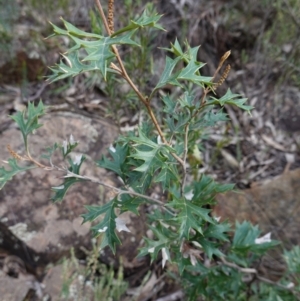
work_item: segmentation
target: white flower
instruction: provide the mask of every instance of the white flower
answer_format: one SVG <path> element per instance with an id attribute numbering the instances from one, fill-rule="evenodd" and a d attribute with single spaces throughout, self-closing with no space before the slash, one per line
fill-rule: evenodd
<path id="1" fill-rule="evenodd" d="M 259 238 L 255 239 L 255 244 L 261 244 L 271 242 L 271 232 L 270 232 L 265 235 Z"/>
<path id="2" fill-rule="evenodd" d="M 98 232 L 101 232 L 99 233 L 105 232 L 108 228 L 106 225 L 103 229 L 99 229 Z"/>
<path id="3" fill-rule="evenodd" d="M 78 142 L 76 141 L 75 141 L 73 136 L 71 133 L 70 137 L 69 142 L 71 146 L 75 144 L 76 143 Z"/>
<path id="4" fill-rule="evenodd" d="M 111 144 L 109 148 L 110 151 L 114 153 L 116 152 L 116 150 L 112 144 Z"/>
<path id="5" fill-rule="evenodd" d="M 169 260 L 169 256 L 167 251 L 166 248 L 162 248 L 162 267 L 164 268 L 166 261 Z"/>
<path id="6" fill-rule="evenodd" d="M 74 166 L 75 165 L 79 165 L 81 163 L 82 155 L 76 155 L 74 160 L 73 161 Z"/>
<path id="7" fill-rule="evenodd" d="M 190 261 L 193 266 L 195 266 L 197 264 L 197 260 L 195 256 L 192 254 L 190 254 Z"/>
<path id="8" fill-rule="evenodd" d="M 194 195 L 193 190 L 190 190 L 190 191 L 184 194 L 185 198 L 188 200 L 192 200 L 192 199 Z"/>
<path id="9" fill-rule="evenodd" d="M 124 219 L 117 217 L 115 220 L 116 224 L 116 228 L 118 232 L 124 231 L 129 232 L 131 232 L 126 225 L 126 223 Z"/>
<path id="10" fill-rule="evenodd" d="M 149 254 L 150 253 L 154 253 L 155 249 L 153 246 L 152 248 L 148 249 Z"/>
<path id="11" fill-rule="evenodd" d="M 62 185 L 60 186 L 52 187 L 52 189 L 57 190 L 59 190 L 64 189 L 64 185 Z"/>
<path id="12" fill-rule="evenodd" d="M 64 140 L 62 145 L 63 149 L 64 156 L 67 152 L 67 148 L 68 142 L 65 140 Z"/>
<path id="13" fill-rule="evenodd" d="M 291 283 L 288 283 L 286 287 L 289 289 L 293 288 L 295 285 L 293 282 L 289 282 Z"/>
<path id="14" fill-rule="evenodd" d="M 220 221 L 221 217 L 220 216 L 218 217 L 214 216 L 214 218 L 218 223 Z"/>
<path id="15" fill-rule="evenodd" d="M 160 145 L 164 144 L 162 141 L 161 137 L 159 134 L 157 137 L 157 144 Z"/>

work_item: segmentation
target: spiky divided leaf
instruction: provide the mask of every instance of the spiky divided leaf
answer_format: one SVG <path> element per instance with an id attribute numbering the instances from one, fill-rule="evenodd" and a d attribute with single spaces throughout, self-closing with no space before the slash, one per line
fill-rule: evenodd
<path id="1" fill-rule="evenodd" d="M 27 145 L 27 139 L 28 135 L 32 133 L 37 129 L 43 125 L 38 123 L 38 119 L 45 114 L 45 112 L 46 108 L 42 102 L 41 100 L 37 106 L 35 106 L 33 102 L 29 102 L 28 105 L 27 109 L 26 109 L 22 112 L 18 111 L 15 115 L 10 116 L 18 125 L 21 131 L 24 141 L 26 147 Z"/>
<path id="2" fill-rule="evenodd" d="M 67 36 L 73 40 L 75 44 L 73 47 L 68 50 L 66 54 L 62 55 L 66 63 L 62 61 L 51 69 L 53 73 L 48 79 L 52 82 L 65 78 L 77 75 L 82 72 L 99 70 L 103 76 L 105 80 L 108 69 L 107 67 L 109 63 L 116 55 L 111 50 L 111 46 L 115 44 L 123 44 L 139 46 L 132 38 L 136 30 L 136 29 L 131 30 L 124 35 L 113 37 L 106 37 L 96 34 L 88 33 L 81 30 L 64 20 L 63 20 L 66 30 L 61 29 L 52 24 L 54 31 L 56 35 L 63 35 Z M 85 52 L 81 50 L 83 48 Z"/>
<path id="3" fill-rule="evenodd" d="M 224 256 L 224 255 L 220 250 L 218 247 L 219 247 L 219 244 L 213 241 L 207 240 L 204 234 L 203 236 L 199 236 L 197 237 L 197 241 L 203 248 L 209 259 L 211 259 L 213 255 L 220 257 Z"/>
<path id="4" fill-rule="evenodd" d="M 258 226 L 253 226 L 250 222 L 245 221 L 241 224 L 236 221 L 236 227 L 232 245 L 232 250 L 237 253 L 243 256 L 247 256 L 250 251 L 257 253 L 264 253 L 269 249 L 279 244 L 279 242 L 274 240 L 267 242 L 260 243 L 256 242 L 256 240 L 260 234 L 260 230 L 259 230 Z"/>
<path id="5" fill-rule="evenodd" d="M 54 23 L 49 22 L 53 28 L 54 34 L 48 37 L 49 38 L 55 35 L 72 35 L 80 37 L 89 38 L 94 38 L 99 39 L 103 38 L 103 36 L 93 33 L 88 33 L 79 29 L 73 25 L 62 18 L 61 19 L 63 22 L 66 29 L 67 30 L 64 30 L 60 28 L 53 24 Z"/>
<path id="6" fill-rule="evenodd" d="M 177 86 L 181 86 L 179 82 L 177 80 L 177 74 L 172 74 L 175 67 L 180 60 L 180 56 L 175 59 L 174 60 L 167 56 L 166 59 L 166 64 L 163 72 L 159 80 L 159 81 L 151 94 L 152 95 L 157 89 L 161 88 L 169 83 L 169 84 Z"/>
<path id="7" fill-rule="evenodd" d="M 192 61 L 191 59 L 186 67 L 181 70 L 176 79 L 179 80 L 185 80 L 190 81 L 201 86 L 204 86 L 204 84 L 208 84 L 211 83 L 212 77 L 207 77 L 201 76 L 198 74 L 198 70 L 204 66 L 205 64 L 196 61 Z"/>
<path id="8" fill-rule="evenodd" d="M 229 223 L 225 222 L 224 223 L 212 224 L 210 224 L 206 230 L 204 232 L 204 237 L 212 238 L 215 239 L 223 241 L 229 241 L 228 236 L 224 233 L 227 233 L 231 231 L 231 228 Z"/>
<path id="9" fill-rule="evenodd" d="M 172 201 L 166 205 L 179 211 L 178 215 L 174 219 L 180 224 L 179 233 L 179 238 L 184 238 L 189 240 L 190 236 L 190 231 L 192 229 L 201 234 L 204 234 L 201 226 L 205 222 L 214 223 L 209 214 L 210 210 L 208 209 L 202 208 L 194 204 L 190 201 L 184 198 L 179 199 L 174 197 Z"/>
<path id="10" fill-rule="evenodd" d="M 111 207 L 113 203 L 112 201 L 100 206 L 94 206 L 86 205 L 85 208 L 87 211 L 87 213 L 81 215 L 83 218 L 83 223 L 90 222 L 92 222 L 108 211 L 111 210 Z"/>
<path id="11" fill-rule="evenodd" d="M 85 61 L 79 59 L 79 55 L 78 52 L 72 52 L 67 55 L 63 56 L 67 64 L 62 60 L 55 66 L 50 68 L 53 74 L 49 76 L 48 79 L 51 83 L 68 77 L 73 77 L 83 72 L 94 71 L 100 71 L 105 79 L 107 70 L 107 60 L 113 57 L 113 54 L 109 50 L 109 48 L 105 49 L 99 49 L 102 53 L 102 59 L 97 61 L 92 60 L 88 62 L 83 62 Z M 86 50 L 88 53 L 94 51 L 94 48 Z"/>
<path id="12" fill-rule="evenodd" d="M 181 46 L 180 45 L 177 38 L 176 37 L 174 44 L 171 43 L 171 48 L 162 48 L 162 49 L 170 52 L 175 54 L 177 56 L 182 57 L 184 53 Z"/>
<path id="13" fill-rule="evenodd" d="M 139 251 L 138 257 L 142 257 L 148 255 L 148 253 L 151 257 L 151 262 L 153 262 L 157 257 L 162 248 L 168 248 L 171 243 L 176 239 L 175 235 L 165 228 L 163 228 L 160 226 L 155 227 L 149 226 L 149 227 L 152 231 L 156 240 L 153 240 L 146 237 L 144 237 L 144 239 L 146 243 L 146 247 L 141 248 L 140 253 Z"/>
<path id="14" fill-rule="evenodd" d="M 170 114 L 174 114 L 176 106 L 176 102 L 173 99 L 172 100 L 170 95 L 163 95 L 162 98 L 162 100 L 164 104 L 163 111 L 166 113 Z"/>
<path id="15" fill-rule="evenodd" d="M 129 149 L 127 143 L 126 143 L 122 145 L 121 144 L 117 144 L 115 149 L 110 148 L 109 151 L 110 155 L 112 156 L 113 160 L 109 160 L 104 155 L 101 160 L 95 162 L 100 167 L 113 171 L 117 174 L 125 181 L 125 162 L 128 155 L 128 151 Z"/>
<path id="16" fill-rule="evenodd" d="M 10 170 L 7 170 L 3 167 L 0 168 L 0 190 L 3 188 L 6 183 L 10 180 L 17 174 L 21 172 L 35 168 L 37 167 L 34 165 L 22 167 L 17 164 L 17 160 L 15 158 L 11 159 L 10 157 L 7 162 L 10 168 Z"/>
<path id="17" fill-rule="evenodd" d="M 117 245 L 121 243 L 116 233 L 116 225 L 115 218 L 116 220 L 115 208 L 118 202 L 116 198 L 115 198 L 108 203 L 101 206 L 85 206 L 88 212 L 82 215 L 84 222 L 92 221 L 104 214 L 104 216 L 101 222 L 92 227 L 93 235 L 98 236 L 104 233 L 104 237 L 102 241 L 101 248 L 108 246 L 110 247 L 113 253 L 115 253 Z"/>
<path id="18" fill-rule="evenodd" d="M 254 108 L 251 106 L 245 105 L 245 103 L 247 100 L 247 98 L 242 98 L 241 95 L 237 94 L 233 94 L 230 89 L 228 89 L 225 95 L 219 99 L 212 97 L 208 100 L 208 104 L 220 104 L 218 105 L 224 106 L 225 104 L 234 105 L 250 113 L 250 109 L 251 110 Z"/>
<path id="19" fill-rule="evenodd" d="M 292 246 L 294 247 L 290 250 L 284 250 L 284 259 L 288 267 L 288 271 L 296 274 L 300 275 L 300 247 L 298 246 Z"/>
<path id="20" fill-rule="evenodd" d="M 179 176 L 177 168 L 175 166 L 175 162 L 172 162 L 172 159 L 170 158 L 169 162 L 164 163 L 161 167 L 161 169 L 158 175 L 154 177 L 154 182 L 161 182 L 161 183 L 163 190 L 164 191 L 168 189 L 171 185 L 171 183 L 180 183 L 180 176 Z"/>
<path id="21" fill-rule="evenodd" d="M 161 25 L 157 23 L 160 19 L 161 17 L 162 16 L 155 13 L 151 15 L 149 15 L 149 11 L 146 9 L 140 17 L 135 20 L 131 20 L 129 25 L 119 30 L 112 34 L 112 37 L 116 36 L 125 32 L 134 30 L 138 29 L 142 29 L 146 27 L 152 27 L 160 30 L 164 30 L 164 29 Z"/>
<path id="22" fill-rule="evenodd" d="M 48 159 L 51 163 L 51 159 L 54 153 L 59 147 L 60 146 L 56 143 L 54 143 L 53 146 L 46 148 L 47 153 L 46 154 L 42 154 L 41 157 L 41 158 Z"/>
<path id="23" fill-rule="evenodd" d="M 217 183 L 211 178 L 203 174 L 200 180 L 198 181 L 193 182 L 192 185 L 193 197 L 191 201 L 196 204 L 200 206 L 201 205 L 213 204 L 215 201 L 214 197 L 215 197 L 217 193 L 224 193 L 224 192 L 232 190 L 234 186 L 233 184 L 221 184 Z"/>
<path id="24" fill-rule="evenodd" d="M 133 142 L 134 142 L 133 147 L 131 158 L 133 158 L 132 163 L 135 166 L 134 171 L 139 172 L 138 177 L 141 179 L 137 179 L 138 186 L 134 184 L 136 188 L 142 184 L 142 187 L 145 187 L 144 183 L 149 182 L 158 170 L 161 169 L 159 176 L 155 178 L 155 181 L 163 182 L 163 186 L 166 187 L 168 182 L 172 176 L 173 180 L 174 178 L 178 177 L 177 171 L 169 164 L 174 164 L 174 160 L 170 153 L 171 151 L 175 152 L 175 150 L 168 146 L 163 144 L 159 144 L 153 141 L 146 136 L 142 129 L 139 129 L 139 136 L 135 137 L 133 136 L 128 139 Z"/>

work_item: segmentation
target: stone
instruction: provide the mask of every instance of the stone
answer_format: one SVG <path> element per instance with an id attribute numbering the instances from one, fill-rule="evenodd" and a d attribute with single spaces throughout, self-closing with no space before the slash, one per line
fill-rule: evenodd
<path id="1" fill-rule="evenodd" d="M 250 221 L 254 224 L 258 224 L 264 233 L 271 232 L 273 239 L 277 239 L 283 242 L 286 247 L 300 243 L 300 234 L 298 226 L 300 222 L 300 169 L 295 170 L 286 172 L 274 178 L 263 181 L 252 185 L 250 189 L 218 195 L 217 198 L 218 203 L 214 210 L 215 215 L 219 216 L 223 219 L 229 219 L 232 223 L 236 220 L 241 221 L 246 220 Z"/>
<path id="2" fill-rule="evenodd" d="M 90 224 L 83 224 L 80 215 L 85 212 L 84 205 L 99 205 L 111 199 L 111 192 L 104 189 L 99 189 L 98 185 L 90 182 L 82 182 L 72 187 L 62 202 L 55 204 L 51 202 L 51 187 L 59 185 L 62 181 L 63 173 L 48 171 L 38 168 L 16 175 L 0 192 L 0 214 L 1 220 L 6 226 L 10 227 L 11 231 L 23 241 L 32 249 L 40 254 L 46 254 L 47 261 L 57 260 L 67 253 L 73 247 L 78 250 L 83 246 L 87 248 L 91 248 Z M 56 142 L 61 143 L 72 135 L 79 144 L 75 154 L 86 154 L 87 158 L 81 169 L 82 174 L 95 177 L 108 184 L 117 185 L 116 180 L 107 171 L 96 166 L 94 160 L 100 159 L 102 155 L 107 153 L 106 150 L 118 134 L 117 128 L 112 125 L 100 120 L 95 121 L 77 114 L 62 112 L 56 112 L 45 116 L 41 121 L 45 125 L 29 138 L 29 146 L 31 155 L 37 160 L 46 164 L 50 163 L 40 159 L 40 155 L 45 152 L 45 148 L 51 146 Z M 0 142 L 0 160 L 6 160 L 11 156 L 5 147 L 9 144 L 13 150 L 21 155 L 25 155 L 21 134 L 14 124 L 2 134 Z M 62 162 L 60 156 L 54 156 L 53 163 L 61 166 Z"/>

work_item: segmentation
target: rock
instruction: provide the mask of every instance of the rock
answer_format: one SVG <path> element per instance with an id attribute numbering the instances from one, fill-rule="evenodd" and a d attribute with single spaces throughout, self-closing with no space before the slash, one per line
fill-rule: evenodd
<path id="1" fill-rule="evenodd" d="M 1 220 L 34 251 L 43 254 L 47 254 L 47 259 L 56 260 L 68 252 L 71 246 L 78 250 L 82 246 L 90 249 L 91 239 L 88 224 L 81 225 L 82 221 L 81 214 L 85 212 L 84 205 L 98 205 L 110 199 L 110 192 L 105 190 L 90 182 L 74 185 L 67 194 L 63 202 L 54 204 L 50 201 L 51 195 L 50 187 L 59 185 L 62 181 L 59 177 L 63 174 L 38 169 L 34 169 L 16 176 L 0 191 L 0 212 Z M 72 113 L 57 113 L 48 115 L 41 121 L 45 124 L 30 139 L 29 146 L 33 157 L 40 161 L 40 155 L 45 152 L 45 148 L 51 146 L 55 142 L 61 143 L 72 134 L 80 144 L 76 150 L 77 154 L 87 154 L 87 159 L 81 168 L 82 174 L 92 176 L 112 185 L 116 185 L 109 177 L 107 171 L 96 167 L 93 161 L 101 158 L 118 133 L 116 128 L 104 122 L 96 121 Z M 6 160 L 10 156 L 6 148 L 9 143 L 14 151 L 24 155 L 24 147 L 19 129 L 12 126 L 2 134 L 0 145 L 0 160 Z M 61 163 L 59 156 L 55 156 L 53 162 L 60 165 Z M 43 161 L 46 165 L 48 161 Z"/>
<path id="2" fill-rule="evenodd" d="M 33 297 L 41 297 L 42 291 L 40 287 L 39 288 L 39 283 L 35 281 L 31 275 L 26 275 L 18 278 L 14 278 L 4 275 L 0 274 L 0 291 L 1 301 L 15 301 L 34 300 Z"/>
<path id="3" fill-rule="evenodd" d="M 214 210 L 214 214 L 221 217 L 221 220 L 229 219 L 233 225 L 236 219 L 240 222 L 246 220 L 258 225 L 263 235 L 271 231 L 271 238 L 281 241 L 281 245 L 271 251 L 263 258 L 258 267 L 259 271 L 272 280 L 276 281 L 284 274 L 286 266 L 282 256 L 282 248 L 290 249 L 294 245 L 299 245 L 300 241 L 299 222 L 300 224 L 300 169 L 296 169 L 285 173 L 272 179 L 270 179 L 257 183 L 250 188 L 242 191 L 234 192 L 230 192 L 217 196 L 218 203 Z"/>
<path id="4" fill-rule="evenodd" d="M 223 219 L 228 219 L 233 222 L 237 219 L 239 221 L 248 220 L 255 224 L 258 224 L 263 232 L 272 232 L 272 238 L 282 241 L 286 247 L 300 243 L 299 227 L 300 219 L 300 169 L 296 169 L 285 173 L 272 179 L 270 179 L 257 183 L 250 188 L 236 193 L 230 192 L 217 197 L 218 204 L 214 209 L 215 214 Z"/>

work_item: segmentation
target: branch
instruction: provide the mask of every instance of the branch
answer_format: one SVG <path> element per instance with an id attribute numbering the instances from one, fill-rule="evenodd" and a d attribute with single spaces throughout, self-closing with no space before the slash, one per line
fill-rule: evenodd
<path id="1" fill-rule="evenodd" d="M 224 265 L 235 269 L 243 273 L 252 274 L 254 274 L 257 279 L 268 284 L 270 284 L 279 287 L 279 288 L 293 292 L 294 294 L 298 294 L 298 292 L 297 292 L 291 287 L 286 286 L 279 283 L 266 278 L 259 275 L 257 270 L 252 268 L 244 268 L 239 266 L 234 263 L 228 262 L 224 257 L 220 257 L 221 260 Z"/>
<path id="2" fill-rule="evenodd" d="M 68 170 L 63 168 L 55 167 L 57 170 L 67 172 L 67 175 L 64 176 L 64 178 L 74 177 L 80 179 L 86 180 L 103 186 L 111 189 L 115 191 L 119 196 L 123 194 L 128 194 L 134 196 L 140 197 L 148 200 L 163 207 L 164 209 L 172 215 L 175 216 L 176 214 L 167 208 L 165 207 L 165 203 L 161 201 L 145 195 L 136 192 L 131 188 L 127 190 L 120 189 L 116 187 L 98 180 L 98 179 L 86 176 L 82 176 L 74 173 Z"/>

